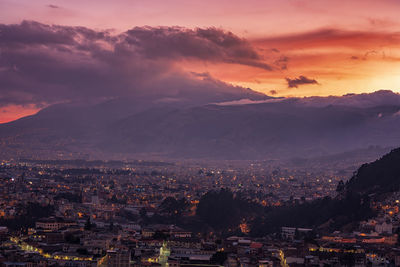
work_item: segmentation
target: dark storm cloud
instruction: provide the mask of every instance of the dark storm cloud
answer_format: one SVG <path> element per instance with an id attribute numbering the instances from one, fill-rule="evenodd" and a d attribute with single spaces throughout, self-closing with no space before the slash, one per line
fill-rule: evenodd
<path id="1" fill-rule="evenodd" d="M 213 80 L 207 77 L 196 77 L 173 67 L 176 61 L 184 59 L 247 65 L 267 70 L 273 70 L 249 43 L 231 33 L 214 28 L 193 30 L 175 27 L 167 27 L 153 28 L 149 27 L 135 28 L 120 34 L 113 34 L 107 31 L 95 31 L 87 28 L 49 25 L 24 20 L 21 24 L 5 25 L 0 23 L 0 105 L 15 104 L 29 104 L 52 103 L 62 101 L 141 95 L 176 95 L 185 90 L 200 90 L 206 93 L 213 93 L 212 90 L 234 91 L 239 89 L 224 83 Z"/>
<path id="2" fill-rule="evenodd" d="M 79 44 L 101 40 L 110 41 L 111 38 L 107 32 L 97 32 L 84 27 L 51 26 L 31 21 L 24 21 L 20 24 L 14 24 L 10 25 L 0 24 L 0 47 L 4 49 L 8 47 L 17 46 L 16 48 L 19 48 L 34 45 L 43 45 L 49 47 L 58 45 L 69 46 L 76 46 Z"/>
<path id="3" fill-rule="evenodd" d="M 201 60 L 226 62 L 251 66 L 272 71 L 273 67 L 263 62 L 261 57 L 247 41 L 236 36 L 233 33 L 214 28 L 192 30 L 178 27 L 161 27 L 157 28 L 145 27 L 136 27 L 126 32 L 126 41 L 130 44 L 134 45 L 142 54 L 149 58 L 193 58 Z"/>
<path id="4" fill-rule="evenodd" d="M 288 78 L 286 78 L 287 83 L 289 88 L 296 88 L 301 85 L 310 84 L 318 84 L 318 83 L 315 79 L 311 79 L 301 75 L 297 78 L 292 79 Z"/>
<path id="5" fill-rule="evenodd" d="M 51 4 L 47 5 L 47 7 L 54 9 L 58 9 L 59 7 L 59 6 Z"/>

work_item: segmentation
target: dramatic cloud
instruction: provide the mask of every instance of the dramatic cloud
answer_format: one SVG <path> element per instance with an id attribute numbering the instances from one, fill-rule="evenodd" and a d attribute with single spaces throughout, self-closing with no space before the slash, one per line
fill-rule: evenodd
<path id="1" fill-rule="evenodd" d="M 236 93 L 247 89 L 232 86 L 208 77 L 201 77 L 188 73 L 177 67 L 176 63 L 182 60 L 189 60 L 217 63 L 229 63 L 253 67 L 267 71 L 279 68 L 286 60 L 281 58 L 274 68 L 266 63 L 264 59 L 250 43 L 229 32 L 214 28 L 192 30 L 178 27 L 137 27 L 120 34 L 114 34 L 108 31 L 96 31 L 83 27 L 52 26 L 34 22 L 25 21 L 20 24 L 6 25 L 0 23 L 0 105 L 16 105 L 53 103 L 63 101 L 87 100 L 129 96 L 142 97 L 180 97 L 184 91 L 190 94 L 217 95 L 221 93 Z"/>
<path id="2" fill-rule="evenodd" d="M 341 96 L 317 97 L 310 97 L 298 98 L 296 101 L 302 105 L 318 107 L 322 107 L 331 105 L 342 106 L 346 106 L 366 108 L 372 107 L 387 106 L 400 106 L 400 94 L 393 92 L 389 90 L 381 90 L 372 93 L 354 94 L 348 94 Z"/>
<path id="3" fill-rule="evenodd" d="M 289 88 L 298 88 L 298 86 L 308 84 L 318 84 L 318 83 L 315 79 L 311 79 L 301 75 L 297 78 L 292 79 L 288 78 L 286 78 L 287 83 Z"/>
<path id="4" fill-rule="evenodd" d="M 282 102 L 287 100 L 287 98 L 270 98 L 272 99 L 260 100 L 243 99 L 237 100 L 224 102 L 216 103 L 215 104 L 219 106 L 228 106 L 243 105 L 258 104 L 273 103 Z"/>
<path id="5" fill-rule="evenodd" d="M 331 47 L 348 47 L 358 49 L 367 49 L 373 46 L 398 46 L 400 39 L 400 32 L 386 32 L 382 31 L 378 32 L 364 31 L 353 31 L 338 29 L 320 29 L 313 31 L 280 36 L 260 39 L 254 41 L 258 44 L 267 45 L 273 47 L 279 47 L 280 50 L 292 49 L 296 49 Z"/>
<path id="6" fill-rule="evenodd" d="M 178 27 L 162 27 L 158 28 L 144 27 L 137 27 L 126 32 L 126 40 L 128 44 L 134 45 L 141 54 L 150 59 L 163 58 L 193 58 L 201 60 L 226 62 L 252 66 L 268 70 L 273 70 L 272 66 L 263 62 L 262 58 L 252 46 L 247 41 L 236 36 L 233 33 L 214 28 L 192 30 Z"/>

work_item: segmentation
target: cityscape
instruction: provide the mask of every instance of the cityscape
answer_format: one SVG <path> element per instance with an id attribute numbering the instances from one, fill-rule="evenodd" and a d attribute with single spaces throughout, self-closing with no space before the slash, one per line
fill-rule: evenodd
<path id="1" fill-rule="evenodd" d="M 150 0 L 81 1 L 73 0 L 0 0 L 0 267 L 295 267 L 400 266 L 400 12 L 398 0 L 356 0 L 342 1 L 320 0 L 224 0 L 216 1 Z"/>
<path id="2" fill-rule="evenodd" d="M 291 209 L 303 209 L 322 198 L 338 198 L 345 186 L 344 182 L 352 173 L 351 168 L 342 162 L 344 169 L 336 173 L 287 168 L 264 162 L 249 162 L 238 165 L 233 162 L 204 163 L 141 161 L 132 162 L 110 161 L 61 160 L 22 160 L 18 161 L 3 161 L 0 168 L 1 194 L 1 215 L 2 259 L 4 265 L 57 266 L 199 266 L 311 266 L 330 265 L 378 266 L 398 263 L 399 259 L 397 246 L 398 240 L 400 193 L 395 192 L 381 200 L 377 199 L 369 204 L 373 215 L 356 223 L 346 222 L 338 229 L 326 223 L 314 228 L 307 228 L 303 221 Z M 281 218 L 283 225 L 276 223 L 269 225 L 260 224 L 258 216 L 280 210 L 288 214 L 289 218 Z M 296 213 L 301 217 L 310 215 Z"/>

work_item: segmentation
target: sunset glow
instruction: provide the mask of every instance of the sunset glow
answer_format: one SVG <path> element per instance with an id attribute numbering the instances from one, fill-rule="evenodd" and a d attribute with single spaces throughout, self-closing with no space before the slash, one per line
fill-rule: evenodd
<path id="1" fill-rule="evenodd" d="M 0 24 L 5 25 L 20 24 L 24 21 L 33 21 L 46 25 L 78 26 L 99 31 L 107 31 L 111 38 L 136 27 L 178 27 L 191 30 L 212 28 L 224 31 L 244 40 L 246 49 L 251 47 L 253 55 L 247 58 L 240 54 L 238 59 L 221 55 L 220 59 L 198 54 L 181 54 L 172 56 L 167 54 L 152 58 L 150 64 L 160 60 L 160 65 L 168 66 L 168 72 L 191 73 L 207 73 L 210 77 L 235 85 L 246 87 L 274 96 L 322 96 L 369 92 L 385 89 L 400 92 L 400 39 L 399 24 L 400 2 L 392 0 L 378 1 L 329 1 L 325 0 L 243 1 L 185 1 L 181 0 L 165 1 L 158 0 L 148 1 L 83 1 L 67 0 L 48 1 L 0 0 Z M 0 124 L 39 111 L 41 106 L 63 101 L 51 95 L 54 90 L 60 89 L 56 75 L 47 81 L 42 79 L 34 81 L 44 87 L 42 96 L 33 89 L 27 89 L 23 92 L 25 100 L 20 103 L 11 99 L 20 93 L 11 86 L 23 86 L 21 81 L 16 85 L 5 82 L 2 87 L 10 86 L 4 97 L 0 95 Z M 0 65 L 0 74 L 13 69 L 16 73 L 25 67 L 12 62 L 13 57 L 0 57 L 4 64 Z M 95 57 L 88 59 L 83 52 L 76 60 L 90 61 L 91 67 L 96 68 L 103 64 Z M 69 56 L 63 51 L 59 50 L 53 59 L 62 62 L 62 58 Z M 66 96 L 68 100 L 76 98 L 77 92 L 71 90 Z M 102 46 L 113 50 L 111 43 L 104 41 Z M 288 80 L 298 81 L 296 86 L 288 86 Z M 26 90 L 36 95 L 26 95 Z M 0 31 L 0 38 L 7 29 Z M 237 50 L 235 56 L 244 51 Z M 99 97 L 110 97 L 109 93 Z M 49 48 L 53 53 L 55 48 Z M 84 94 L 83 97 L 93 97 Z M 25 52 L 29 53 L 30 46 Z M 301 77 L 308 79 L 301 81 Z"/>

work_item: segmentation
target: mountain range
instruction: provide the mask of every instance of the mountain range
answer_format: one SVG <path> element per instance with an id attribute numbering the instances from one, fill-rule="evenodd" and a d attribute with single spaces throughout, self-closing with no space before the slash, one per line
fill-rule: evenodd
<path id="1" fill-rule="evenodd" d="M 284 159 L 296 157 L 308 157 L 323 156 L 376 146 L 390 149 L 400 144 L 400 94 L 383 90 L 368 94 L 351 94 L 343 96 L 292 98 L 275 98 L 247 89 L 233 87 L 235 90 L 219 92 L 204 97 L 199 93 L 197 97 L 185 98 L 184 95 L 177 98 L 166 97 L 162 98 L 116 98 L 98 103 L 67 103 L 52 105 L 33 115 L 0 125 L 0 157 L 66 158 L 71 157 L 110 158 L 144 158 L 153 157 L 169 159 Z"/>

